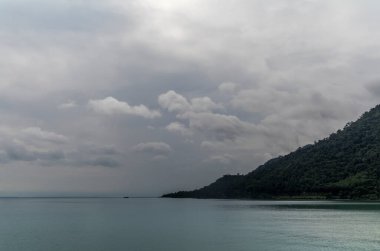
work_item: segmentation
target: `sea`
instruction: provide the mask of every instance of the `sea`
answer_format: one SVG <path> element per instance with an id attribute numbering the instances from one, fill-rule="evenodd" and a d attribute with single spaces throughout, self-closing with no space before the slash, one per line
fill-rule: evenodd
<path id="1" fill-rule="evenodd" d="M 337 201 L 270 201 L 224 200 L 173 199 L 153 198 L 6 198 L 0 200 L 0 251 L 7 251 L 212 251 L 326 251 L 330 250 L 349 251 L 371 251 L 380 250 L 380 203 Z"/>

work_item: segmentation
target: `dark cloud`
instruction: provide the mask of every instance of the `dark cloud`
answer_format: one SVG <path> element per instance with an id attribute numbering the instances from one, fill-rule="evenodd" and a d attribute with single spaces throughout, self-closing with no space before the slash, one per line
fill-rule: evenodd
<path id="1" fill-rule="evenodd" d="M 35 152 L 28 151 L 26 148 L 20 145 L 11 145 L 5 148 L 5 156 L 3 157 L 7 158 L 3 160 L 7 161 L 11 160 L 22 161 L 33 161 L 37 159 L 37 156 Z"/>
<path id="2" fill-rule="evenodd" d="M 64 152 L 57 150 L 37 150 L 29 149 L 26 147 L 20 144 L 12 144 L 5 147 L 4 147 L 2 158 L 1 160 L 4 162 L 19 161 L 25 161 L 29 162 L 36 161 L 50 161 L 54 162 L 58 161 L 63 160 L 65 159 L 65 155 Z"/>
<path id="3" fill-rule="evenodd" d="M 11 128 L 3 127 L 0 131 L 0 139 L 1 143 L 0 150 L 0 161 L 3 163 L 20 162 L 27 162 L 31 165 L 39 165 L 52 166 L 59 165 L 81 167 L 85 166 L 92 167 L 116 167 L 121 165 L 117 159 L 120 153 L 114 146 L 107 145 L 85 144 L 74 143 L 73 141 L 62 135 L 36 127 L 24 128 Z"/>

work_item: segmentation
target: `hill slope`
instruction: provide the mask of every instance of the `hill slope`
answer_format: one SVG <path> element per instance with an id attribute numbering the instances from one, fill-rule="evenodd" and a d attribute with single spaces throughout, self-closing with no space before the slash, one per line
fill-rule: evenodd
<path id="1" fill-rule="evenodd" d="M 206 187 L 197 190 L 185 192 L 184 191 L 163 195 L 163 197 L 184 198 L 328 198 L 351 199 L 380 199 L 380 105 L 363 114 L 356 122 L 348 123 L 344 129 L 332 134 L 327 138 L 301 148 L 287 155 L 270 160 L 247 175 L 226 175 Z"/>

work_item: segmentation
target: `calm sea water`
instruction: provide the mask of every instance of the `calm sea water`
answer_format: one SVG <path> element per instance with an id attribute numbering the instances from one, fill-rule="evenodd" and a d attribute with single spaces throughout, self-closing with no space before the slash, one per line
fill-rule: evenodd
<path id="1" fill-rule="evenodd" d="M 19 251 L 23 250 L 34 251 L 146 251 L 253 251 L 277 251 L 305 251 L 336 250 L 349 251 L 380 250 L 380 203 L 316 202 L 212 200 L 170 199 L 0 199 L 0 251 Z"/>

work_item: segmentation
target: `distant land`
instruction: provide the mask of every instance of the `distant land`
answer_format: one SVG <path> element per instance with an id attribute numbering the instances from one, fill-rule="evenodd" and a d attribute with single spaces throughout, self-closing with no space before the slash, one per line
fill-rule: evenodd
<path id="1" fill-rule="evenodd" d="M 318 141 L 311 145 L 307 145 L 285 156 L 281 156 L 270 160 L 253 171 L 245 175 L 225 175 L 209 185 L 193 191 L 182 191 L 163 195 L 162 197 L 177 198 L 212 198 L 235 199 L 345 199 L 368 200 L 380 200 L 380 104 L 369 111 L 364 113 L 356 122 L 349 122 L 344 128 L 332 134 L 327 138 Z"/>

